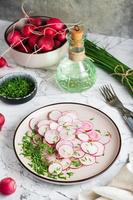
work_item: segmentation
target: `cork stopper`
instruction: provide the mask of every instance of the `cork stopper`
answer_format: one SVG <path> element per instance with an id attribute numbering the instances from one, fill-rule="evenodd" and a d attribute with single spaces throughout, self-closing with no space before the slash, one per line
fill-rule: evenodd
<path id="1" fill-rule="evenodd" d="M 78 41 L 82 40 L 84 34 L 84 30 L 82 26 L 75 25 L 71 32 L 71 36 L 72 40 Z"/>
<path id="2" fill-rule="evenodd" d="M 80 61 L 84 60 L 85 57 L 84 46 L 83 40 L 84 30 L 82 26 L 75 25 L 73 29 L 71 31 L 71 38 L 70 42 L 69 55 L 69 59 L 73 60 L 74 61 Z M 77 50 L 78 48 L 78 52 Z"/>

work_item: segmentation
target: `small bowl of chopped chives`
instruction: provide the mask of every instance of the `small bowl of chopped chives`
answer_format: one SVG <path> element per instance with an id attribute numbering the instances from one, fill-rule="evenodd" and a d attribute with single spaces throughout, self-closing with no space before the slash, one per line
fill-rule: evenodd
<path id="1" fill-rule="evenodd" d="M 37 84 L 36 80 L 30 75 L 25 73 L 16 72 L 18 73 L 11 73 L 6 75 L 1 78 L 0 79 L 0 100 L 1 100 L 6 103 L 11 104 L 20 104 L 25 103 L 32 99 L 35 95 L 37 91 Z"/>

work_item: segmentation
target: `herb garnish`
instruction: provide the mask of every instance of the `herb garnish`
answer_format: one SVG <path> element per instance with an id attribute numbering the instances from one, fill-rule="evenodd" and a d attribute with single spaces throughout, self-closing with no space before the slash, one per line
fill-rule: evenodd
<path id="1" fill-rule="evenodd" d="M 33 82 L 28 80 L 27 78 L 23 77 L 14 77 L 11 79 L 5 80 L 0 86 L 0 96 L 3 96 L 12 98 L 16 98 L 23 97 L 29 94 L 34 88 L 34 84 Z"/>
<path id="2" fill-rule="evenodd" d="M 45 159 L 45 155 L 51 155 L 55 153 L 55 148 L 48 145 L 49 144 L 43 143 L 42 137 L 36 137 L 39 136 L 35 133 L 34 132 L 30 133 L 27 132 L 23 137 L 21 147 L 22 145 L 22 152 L 21 154 L 25 157 L 27 157 L 30 161 L 29 166 L 32 167 L 35 172 L 37 172 L 37 174 L 42 175 L 55 179 L 62 179 L 66 180 L 66 179 L 71 177 L 73 174 L 73 172 L 69 171 L 65 174 L 61 173 L 57 175 L 55 174 L 51 174 L 48 172 L 48 168 L 50 164 L 46 158 Z"/>
<path id="3" fill-rule="evenodd" d="M 78 167 L 82 164 L 81 163 L 79 160 L 73 160 L 72 163 L 73 166 Z"/>

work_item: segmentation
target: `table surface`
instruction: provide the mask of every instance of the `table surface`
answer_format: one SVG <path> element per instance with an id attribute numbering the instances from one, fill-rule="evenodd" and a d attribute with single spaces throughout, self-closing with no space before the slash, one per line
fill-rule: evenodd
<path id="1" fill-rule="evenodd" d="M 44 200 L 64 200 L 71 199 L 69 200 L 77 199 L 78 193 L 84 190 L 89 189 L 96 185 L 104 185 L 108 183 L 117 173 L 127 160 L 128 154 L 132 150 L 133 144 L 132 134 L 127 127 L 124 122 L 122 118 L 116 109 L 111 107 L 105 103 L 103 99 L 98 90 L 99 86 L 111 83 L 118 94 L 118 95 L 126 107 L 132 109 L 133 105 L 132 97 L 128 93 L 124 87 L 112 77 L 102 70 L 97 67 L 97 80 L 95 85 L 89 90 L 85 92 L 72 94 L 63 92 L 56 87 L 54 83 L 53 72 L 46 71 L 38 69 L 28 69 L 17 66 L 7 54 L 6 57 L 11 67 L 5 68 L 0 69 L 0 76 L 4 76 L 2 75 L 13 72 L 25 72 L 29 73 L 34 76 L 37 80 L 38 84 L 38 91 L 36 96 L 30 101 L 24 104 L 18 105 L 8 105 L 0 102 L 0 112 L 4 114 L 6 119 L 6 122 L 0 134 L 0 180 L 4 177 L 11 176 L 16 180 L 17 184 L 17 188 L 16 192 L 12 195 L 6 197 L 4 196 L 0 196 L 0 199 L 5 200 L 37 200 L 35 199 Z M 120 154 L 118 158 L 115 162 L 106 172 L 95 178 L 94 178 L 86 183 L 70 186 L 65 186 L 49 184 L 45 182 L 40 181 L 32 177 L 32 175 L 22 167 L 17 159 L 13 150 L 13 137 L 15 129 L 23 118 L 32 111 L 40 107 L 45 105 L 63 101 L 70 102 L 75 102 L 84 103 L 96 107 L 104 112 L 114 120 L 118 127 L 121 133 L 122 139 L 122 148 Z M 100 42 L 111 53 L 123 62 L 132 68 L 133 60 L 133 39 L 128 39 L 116 37 L 110 37 L 102 35 L 94 34 L 89 34 L 89 38 Z M 11 23 L 6 21 L 0 21 L 0 55 L 7 49 L 4 39 L 4 29 Z"/>

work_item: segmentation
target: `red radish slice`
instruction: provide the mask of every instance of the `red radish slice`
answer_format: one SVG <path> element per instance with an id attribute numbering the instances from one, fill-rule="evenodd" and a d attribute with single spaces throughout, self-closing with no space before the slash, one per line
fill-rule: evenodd
<path id="1" fill-rule="evenodd" d="M 58 125 L 58 123 L 54 122 L 50 122 L 50 129 L 54 129 L 53 130 L 57 129 Z"/>
<path id="2" fill-rule="evenodd" d="M 64 128 L 62 125 L 60 126 L 58 126 L 57 129 L 58 132 L 62 131 Z"/>
<path id="3" fill-rule="evenodd" d="M 64 128 L 59 132 L 60 137 L 65 140 L 73 140 L 75 137 L 74 130 L 70 130 L 72 129 L 68 130 Z"/>
<path id="4" fill-rule="evenodd" d="M 73 122 L 73 126 L 76 128 L 81 128 L 82 124 L 82 122 L 81 121 L 77 119 L 78 120 L 74 120 Z"/>
<path id="5" fill-rule="evenodd" d="M 54 162 L 56 163 L 52 163 L 51 166 L 50 164 L 48 170 L 50 174 L 57 175 L 61 173 L 62 172 L 62 168 L 61 164 Z"/>
<path id="6" fill-rule="evenodd" d="M 74 111 L 67 111 L 62 113 L 64 114 L 62 115 L 65 115 L 70 117 L 74 120 L 72 121 L 77 120 L 78 117 L 76 112 Z"/>
<path id="7" fill-rule="evenodd" d="M 81 134 L 85 132 L 83 129 L 79 128 L 78 128 L 76 132 L 76 135 Z"/>
<path id="8" fill-rule="evenodd" d="M 60 161 L 61 166 L 62 164 L 62 169 L 65 170 L 70 166 L 71 162 L 71 160 L 66 158 L 61 160 Z"/>
<path id="9" fill-rule="evenodd" d="M 86 142 L 90 139 L 89 138 L 87 134 L 83 133 L 79 133 L 77 136 L 81 141 Z"/>
<path id="10" fill-rule="evenodd" d="M 47 143 L 52 144 L 56 144 L 60 139 L 60 138 L 57 131 L 55 130 L 48 130 L 47 132 L 46 130 L 45 136 L 44 136 Z"/>
<path id="11" fill-rule="evenodd" d="M 51 155 L 47 155 L 46 158 L 49 162 L 55 162 L 56 158 L 55 154 Z"/>
<path id="12" fill-rule="evenodd" d="M 81 127 L 84 131 L 88 131 L 92 130 L 93 126 L 91 122 L 84 121 L 82 124 L 82 127 Z"/>
<path id="13" fill-rule="evenodd" d="M 95 157 L 88 154 L 86 154 L 81 158 L 79 159 L 82 164 L 87 166 L 90 165 L 94 164 L 96 162 Z"/>
<path id="14" fill-rule="evenodd" d="M 73 149 L 71 145 L 67 145 L 63 144 L 65 145 L 60 146 L 58 151 L 61 157 L 65 158 L 69 158 L 72 157 L 73 153 Z"/>
<path id="15" fill-rule="evenodd" d="M 29 126 L 31 130 L 35 130 L 36 128 L 37 123 L 37 119 L 36 118 L 32 118 L 31 120 L 30 118 L 29 125 Z"/>
<path id="16" fill-rule="evenodd" d="M 82 150 L 86 153 L 92 154 L 96 154 L 98 151 L 98 146 L 97 148 L 96 144 L 87 142 L 83 142 L 81 145 Z"/>
<path id="17" fill-rule="evenodd" d="M 75 148 L 80 148 L 81 145 L 81 141 L 79 139 L 75 138 L 72 142 Z"/>
<path id="18" fill-rule="evenodd" d="M 89 139 L 93 141 L 99 141 L 101 137 L 101 134 L 100 133 L 93 130 L 89 132 L 88 133 Z"/>
<path id="19" fill-rule="evenodd" d="M 58 119 L 58 123 L 61 125 L 69 125 L 70 124 L 71 126 L 72 121 L 73 121 L 71 117 L 69 116 L 63 116 Z"/>
<path id="20" fill-rule="evenodd" d="M 64 140 L 60 140 L 56 145 L 57 152 L 61 146 L 64 145 L 68 145 L 72 147 L 73 147 L 73 145 L 71 141 Z"/>
<path id="21" fill-rule="evenodd" d="M 44 136 L 45 132 L 47 131 L 47 127 L 44 125 L 45 126 L 40 126 L 38 129 L 38 131 L 39 135 Z"/>
<path id="22" fill-rule="evenodd" d="M 101 143 L 105 145 L 105 144 L 109 143 L 111 139 L 111 135 L 109 134 L 107 135 L 105 135 L 101 136 L 100 140 L 98 141 Z"/>
<path id="23" fill-rule="evenodd" d="M 62 113 L 61 112 L 57 110 L 55 110 L 51 111 L 48 115 L 48 118 L 51 120 L 56 121 L 61 117 Z"/>
<path id="24" fill-rule="evenodd" d="M 75 158 L 79 158 L 83 157 L 85 153 L 81 150 L 76 150 L 75 152 L 74 150 L 73 157 Z"/>
<path id="25" fill-rule="evenodd" d="M 102 143 L 98 142 L 94 142 L 92 143 L 96 145 L 98 150 L 96 154 L 94 155 L 97 156 L 103 156 L 104 154 L 105 147 Z"/>
<path id="26" fill-rule="evenodd" d="M 37 127 L 39 128 L 41 126 L 45 126 L 43 125 L 49 126 L 50 122 L 49 120 L 42 120 L 38 122 Z"/>

